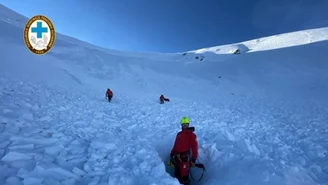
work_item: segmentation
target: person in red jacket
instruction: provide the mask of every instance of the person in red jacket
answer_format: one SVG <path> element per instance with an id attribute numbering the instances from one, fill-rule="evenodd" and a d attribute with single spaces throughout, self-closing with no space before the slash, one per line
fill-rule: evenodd
<path id="1" fill-rule="evenodd" d="M 160 104 L 163 104 L 164 102 L 165 101 L 169 101 L 167 102 L 171 101 L 169 99 L 164 97 L 164 95 L 161 95 L 160 98 Z"/>
<path id="2" fill-rule="evenodd" d="M 110 102 L 113 96 L 113 92 L 108 88 L 107 89 L 105 96 L 106 97 L 108 98 L 108 102 Z"/>
<path id="3" fill-rule="evenodd" d="M 190 181 L 189 176 L 190 164 L 191 166 L 195 165 L 198 155 L 198 143 L 196 137 L 197 136 L 193 133 L 194 129 L 194 127 L 189 127 L 189 118 L 184 116 L 181 120 L 182 131 L 179 132 L 176 137 L 175 142 L 170 154 L 170 160 L 173 165 L 174 165 L 175 169 L 174 176 L 178 179 L 181 184 L 189 185 Z"/>

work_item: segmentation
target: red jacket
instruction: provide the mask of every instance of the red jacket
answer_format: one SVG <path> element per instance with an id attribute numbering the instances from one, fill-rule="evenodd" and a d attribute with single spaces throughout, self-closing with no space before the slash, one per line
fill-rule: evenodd
<path id="1" fill-rule="evenodd" d="M 107 90 L 106 93 L 106 98 L 108 95 L 113 96 L 113 92 L 111 90 Z"/>
<path id="2" fill-rule="evenodd" d="M 171 154 L 178 153 L 183 153 L 191 150 L 192 157 L 195 161 L 197 159 L 198 155 L 198 143 L 196 139 L 196 135 L 191 131 L 187 130 L 182 130 L 177 134 L 175 142 L 173 147 L 171 151 Z"/>
<path id="3" fill-rule="evenodd" d="M 161 95 L 160 97 L 160 101 L 171 101 L 169 99 L 164 97 L 164 95 Z"/>

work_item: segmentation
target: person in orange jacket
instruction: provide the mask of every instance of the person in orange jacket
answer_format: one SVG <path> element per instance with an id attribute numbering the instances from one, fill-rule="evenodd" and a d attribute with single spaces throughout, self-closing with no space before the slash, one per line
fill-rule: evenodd
<path id="1" fill-rule="evenodd" d="M 167 102 L 171 101 L 169 99 L 164 97 L 164 95 L 161 95 L 159 99 L 160 99 L 160 104 L 163 104 L 164 102 L 165 101 L 169 101 Z"/>
<path id="2" fill-rule="evenodd" d="M 113 93 L 108 87 L 105 95 L 106 98 L 107 96 L 108 102 L 110 102 L 113 96 Z"/>
<path id="3" fill-rule="evenodd" d="M 197 136 L 193 133 L 194 131 L 194 127 L 189 127 L 189 118 L 184 116 L 181 120 L 181 124 L 182 130 L 177 134 L 174 145 L 170 153 L 170 163 L 175 166 L 173 167 L 175 168 L 174 172 L 174 176 L 178 179 L 180 183 L 185 185 L 189 185 L 190 181 L 189 176 L 189 171 L 191 166 L 194 166 L 196 161 L 198 157 L 198 143 L 196 137 Z"/>

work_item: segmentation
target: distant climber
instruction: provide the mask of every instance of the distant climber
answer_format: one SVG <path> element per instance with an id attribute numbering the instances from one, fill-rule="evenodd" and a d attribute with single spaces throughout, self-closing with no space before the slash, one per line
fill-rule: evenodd
<path id="1" fill-rule="evenodd" d="M 164 95 L 161 95 L 160 98 L 160 104 L 163 104 L 164 102 L 165 101 L 169 101 L 167 102 L 171 101 L 169 99 L 164 97 Z"/>
<path id="2" fill-rule="evenodd" d="M 174 166 L 175 170 L 174 171 L 174 176 L 178 179 L 181 184 L 188 185 L 190 184 L 189 172 L 190 168 L 191 167 L 195 166 L 195 163 L 198 156 L 198 143 L 196 137 L 197 136 L 193 133 L 194 131 L 194 127 L 189 127 L 189 118 L 184 116 L 181 120 L 181 124 L 182 130 L 177 134 L 174 145 L 170 153 L 170 163 Z"/>
<path id="3" fill-rule="evenodd" d="M 113 92 L 108 88 L 107 89 L 105 96 L 108 100 L 108 102 L 110 102 L 113 96 Z"/>

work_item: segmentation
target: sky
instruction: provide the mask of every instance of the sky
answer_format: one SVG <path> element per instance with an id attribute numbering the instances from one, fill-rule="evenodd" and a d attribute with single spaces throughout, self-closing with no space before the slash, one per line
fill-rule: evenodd
<path id="1" fill-rule="evenodd" d="M 328 26 L 328 0 L 211 0 L 68 0 L 30 0 L 26 1 L 20 0 L 0 0 L 0 3 L 29 18 L 37 14 L 46 15 L 53 23 L 57 32 L 100 46 L 111 49 L 132 51 L 170 53 L 181 52 L 226 44 L 229 44 L 292 31 Z"/>

